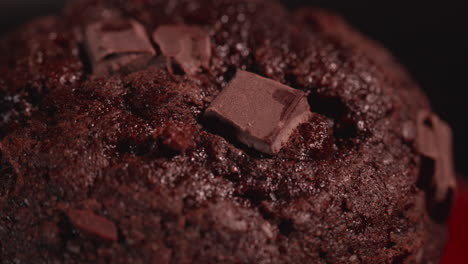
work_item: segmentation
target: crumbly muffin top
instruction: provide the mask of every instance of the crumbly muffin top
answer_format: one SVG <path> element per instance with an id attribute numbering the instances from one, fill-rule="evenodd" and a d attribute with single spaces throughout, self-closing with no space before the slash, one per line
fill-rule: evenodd
<path id="1" fill-rule="evenodd" d="M 424 184 L 417 184 L 422 162 L 416 144 L 418 114 L 421 109 L 429 109 L 428 101 L 415 84 L 387 52 L 349 27 L 337 16 L 319 9 L 301 9 L 291 14 L 272 1 L 212 0 L 186 0 L 170 1 L 148 0 L 84 0 L 70 3 L 63 15 L 40 18 L 5 36 L 0 42 L 0 123 L 0 256 L 11 262 L 26 263 L 33 258 L 39 263 L 108 263 L 347 263 L 354 262 L 373 263 L 419 261 L 429 238 L 427 231 L 430 222 L 425 203 Z M 253 73 L 302 91 L 308 96 L 311 117 L 294 130 L 288 141 L 277 154 L 267 155 L 219 133 L 213 124 L 204 118 L 204 112 L 240 70 Z M 86 46 L 86 28 L 111 17 L 130 19 L 143 26 L 153 48 L 156 61 L 122 72 L 95 72 L 97 59 L 92 57 Z M 163 25 L 185 25 L 199 28 L 206 32 L 210 43 L 209 61 L 193 71 L 175 58 L 170 70 L 161 45 L 152 34 Z M 429 172 L 418 182 L 428 182 Z"/>

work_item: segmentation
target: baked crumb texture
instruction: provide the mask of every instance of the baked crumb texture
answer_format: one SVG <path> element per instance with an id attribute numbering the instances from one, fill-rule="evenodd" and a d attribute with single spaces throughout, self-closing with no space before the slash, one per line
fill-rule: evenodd
<path id="1" fill-rule="evenodd" d="M 338 16 L 319 9 L 305 9 L 289 12 L 273 1 L 209 0 L 79 0 L 69 4 L 62 15 L 39 18 L 11 32 L 0 39 L 0 263 L 412 263 L 437 263 L 445 235 L 445 221 L 450 207 L 453 182 L 450 173 L 450 158 L 441 158 L 450 151 L 446 141 L 433 148 L 422 145 L 419 135 L 447 134 L 447 127 L 437 128 L 439 120 L 431 114 L 429 102 L 414 82 L 385 50 L 352 29 Z M 297 126 L 281 148 L 262 152 L 241 142 L 224 131 L 225 126 L 205 117 L 205 112 L 239 71 L 250 72 L 295 89 L 306 96 L 310 109 L 309 118 Z M 122 46 L 118 38 L 128 40 L 130 46 Z M 114 36 L 99 32 L 103 30 L 114 31 Z"/>

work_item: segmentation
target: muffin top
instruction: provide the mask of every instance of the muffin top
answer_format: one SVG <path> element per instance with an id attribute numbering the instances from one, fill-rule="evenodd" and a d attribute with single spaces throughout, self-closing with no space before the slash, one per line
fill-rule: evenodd
<path id="1" fill-rule="evenodd" d="M 378 263 L 397 259 L 408 261 L 420 259 L 429 238 L 427 227 L 435 222 L 443 223 L 454 182 L 450 155 L 450 130 L 431 111 L 428 101 L 414 82 L 386 51 L 351 28 L 338 16 L 320 9 L 301 9 L 290 13 L 273 1 L 211 0 L 162 1 L 158 0 L 82 0 L 69 3 L 63 15 L 39 18 L 0 39 L 0 242 L 0 257 L 25 263 L 31 259 L 60 261 L 64 263 L 96 262 L 129 263 L 302 263 L 310 262 L 347 263 L 355 261 Z M 280 98 L 291 115 L 280 117 L 269 100 L 270 88 L 295 95 L 290 101 Z M 250 127 L 248 119 L 261 112 L 267 127 Z"/>

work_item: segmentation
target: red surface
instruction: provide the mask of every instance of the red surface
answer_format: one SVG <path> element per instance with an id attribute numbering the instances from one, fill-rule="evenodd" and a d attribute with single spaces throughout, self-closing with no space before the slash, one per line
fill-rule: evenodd
<path id="1" fill-rule="evenodd" d="M 441 264 L 468 264 L 468 184 L 464 183 L 459 189 L 457 193 L 452 215 L 451 216 L 449 222 L 449 234 L 448 243 L 445 250 L 444 254 L 442 258 Z"/>

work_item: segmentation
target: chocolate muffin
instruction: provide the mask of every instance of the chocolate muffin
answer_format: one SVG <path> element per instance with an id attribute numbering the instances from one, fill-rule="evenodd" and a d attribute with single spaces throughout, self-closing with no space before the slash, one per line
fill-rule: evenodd
<path id="1" fill-rule="evenodd" d="M 39 18 L 1 38 L 0 45 L 0 263 L 392 263 L 437 263 L 445 238 L 445 223 L 450 208 L 455 180 L 452 163 L 450 127 L 431 112 L 429 101 L 415 83 L 387 51 L 349 27 L 340 17 L 321 9 L 311 8 L 288 12 L 274 1 L 218 0 L 80 0 L 69 3 L 63 15 Z"/>

